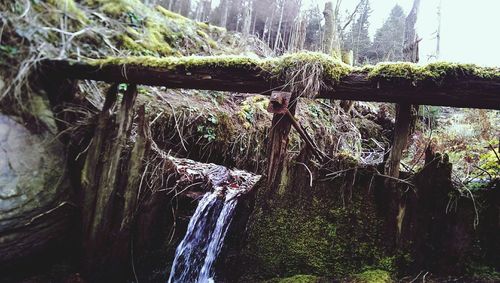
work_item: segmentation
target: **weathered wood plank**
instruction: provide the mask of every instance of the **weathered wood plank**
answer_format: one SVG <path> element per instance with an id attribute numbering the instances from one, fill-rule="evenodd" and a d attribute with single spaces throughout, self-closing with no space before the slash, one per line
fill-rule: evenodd
<path id="1" fill-rule="evenodd" d="M 416 83 L 411 80 L 398 77 L 379 79 L 369 75 L 368 71 L 359 71 L 354 70 L 351 74 L 344 76 L 337 82 L 326 79 L 317 97 L 331 99 L 365 101 L 415 104 L 474 108 L 495 109 L 500 110 L 500 76 L 495 76 L 488 78 L 473 75 L 461 74 L 454 76 L 445 77 L 439 80 L 423 80 Z M 251 66 L 240 66 L 224 65 L 213 67 L 205 65 L 173 68 L 115 64 L 108 64 L 101 66 L 78 62 L 50 60 L 43 64 L 50 72 L 56 72 L 61 76 L 73 79 L 88 79 L 109 82 L 128 83 L 177 88 L 212 90 L 251 93 L 257 93 L 269 95 L 272 90 L 281 89 L 285 82 L 279 80 L 274 76 L 257 65 Z"/>

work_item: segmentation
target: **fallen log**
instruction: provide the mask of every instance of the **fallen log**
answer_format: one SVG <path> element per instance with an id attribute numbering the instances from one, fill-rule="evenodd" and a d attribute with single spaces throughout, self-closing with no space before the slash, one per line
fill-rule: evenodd
<path id="1" fill-rule="evenodd" d="M 323 70 L 322 86 L 316 98 L 399 103 L 491 109 L 500 109 L 500 69 L 480 67 L 468 64 L 436 63 L 423 66 L 410 63 L 387 63 L 361 68 L 353 68 L 324 55 L 313 53 L 299 53 L 270 59 L 259 59 L 247 57 L 228 56 L 212 57 L 168 57 L 164 58 L 140 57 L 113 58 L 83 62 L 60 60 L 48 60 L 43 63 L 44 71 L 55 72 L 61 76 L 73 79 L 88 79 L 108 82 L 129 83 L 176 88 L 199 89 L 251 93 L 270 94 L 272 90 L 283 89 L 286 82 L 284 73 L 296 71 L 306 64 L 315 64 Z"/>

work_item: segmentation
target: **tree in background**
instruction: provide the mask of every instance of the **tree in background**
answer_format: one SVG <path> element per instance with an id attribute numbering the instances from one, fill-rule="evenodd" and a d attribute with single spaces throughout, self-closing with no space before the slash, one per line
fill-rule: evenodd
<path id="1" fill-rule="evenodd" d="M 368 56 L 372 63 L 384 61 L 401 61 L 403 58 L 403 45 L 404 47 L 405 26 L 406 16 L 401 6 L 397 5 L 392 9 L 388 18 L 380 29 L 378 29 L 375 35 L 373 43 Z"/>
<path id="2" fill-rule="evenodd" d="M 144 3 L 148 5 L 160 5 L 174 12 L 181 14 L 186 17 L 190 16 L 191 10 L 191 0 L 144 0 Z"/>
<path id="3" fill-rule="evenodd" d="M 199 0 L 197 7 L 196 6 L 195 20 L 202 22 L 207 22 L 210 20 L 210 16 L 212 11 L 211 7 L 212 3 L 212 0 Z"/>
<path id="4" fill-rule="evenodd" d="M 416 63 L 419 61 L 419 54 L 418 49 L 419 41 L 418 36 L 416 32 L 415 26 L 417 19 L 420 4 L 421 0 L 414 0 L 413 6 L 411 10 L 405 20 L 404 46 L 403 49 L 403 60 Z"/>
<path id="5" fill-rule="evenodd" d="M 305 42 L 304 47 L 308 50 L 320 50 L 321 46 L 323 29 L 321 22 L 323 18 L 322 12 L 320 10 L 318 6 L 305 11 L 305 16 L 307 24 L 306 25 L 306 31 Z"/>
<path id="6" fill-rule="evenodd" d="M 369 53 L 372 43 L 369 34 L 369 19 L 371 11 L 369 0 L 364 0 L 360 8 L 359 14 L 345 36 L 343 42 L 343 50 L 352 50 L 353 52 L 354 64 L 356 65 L 365 64 L 369 62 Z"/>
<path id="7" fill-rule="evenodd" d="M 341 1 L 337 1 L 335 8 L 334 9 L 332 1 L 325 2 L 325 7 L 323 13 L 325 21 L 324 27 L 323 46 L 323 52 L 327 54 L 331 54 L 336 56 L 340 56 L 340 40 L 338 26 L 338 18 L 340 6 Z"/>
<path id="8" fill-rule="evenodd" d="M 394 38 L 400 38 L 403 34 L 403 29 L 394 27 L 400 18 L 404 24 L 404 14 L 398 5 L 399 10 L 395 9 L 386 23 L 378 32 L 378 43 L 372 46 L 368 32 L 370 11 L 371 13 L 369 0 L 359 0 L 356 8 L 345 17 L 339 13 L 342 1 L 328 1 L 323 11 L 317 6 L 306 11 L 301 10 L 303 0 L 220 0 L 216 7 L 212 7 L 213 0 L 148 0 L 148 4 L 153 5 L 157 4 L 188 17 L 201 21 L 224 27 L 230 31 L 237 31 L 247 36 L 256 36 L 268 45 L 277 54 L 305 49 L 312 51 L 322 51 L 328 54 L 336 54 L 340 59 L 341 51 L 353 51 L 354 64 L 361 64 L 370 61 L 379 61 L 386 58 L 391 59 L 400 58 L 401 48 L 395 48 L 402 43 L 396 44 Z M 397 33 L 395 37 L 393 32 Z"/>

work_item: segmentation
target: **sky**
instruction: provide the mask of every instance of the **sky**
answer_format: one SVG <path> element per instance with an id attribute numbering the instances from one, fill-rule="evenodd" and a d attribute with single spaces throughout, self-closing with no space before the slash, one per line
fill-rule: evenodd
<path id="1" fill-rule="evenodd" d="M 463 63 L 472 63 L 485 66 L 500 66 L 500 0 L 442 0 L 441 37 L 441 49 L 439 61 L 447 61 Z M 421 4 L 417 24 L 417 32 L 422 40 L 420 44 L 420 55 L 421 63 L 426 63 L 435 59 L 429 59 L 429 55 L 434 55 L 436 48 L 435 34 L 438 24 L 437 10 L 440 0 L 421 0 Z M 406 13 L 411 9 L 414 0 L 370 0 L 372 11 L 370 22 L 370 34 L 373 35 L 386 19 L 394 5 L 398 4 L 402 6 Z M 343 0 L 341 12 L 352 8 L 357 4 L 359 0 Z M 318 5 L 323 9 L 325 0 L 303 0 L 306 6 L 311 5 Z"/>

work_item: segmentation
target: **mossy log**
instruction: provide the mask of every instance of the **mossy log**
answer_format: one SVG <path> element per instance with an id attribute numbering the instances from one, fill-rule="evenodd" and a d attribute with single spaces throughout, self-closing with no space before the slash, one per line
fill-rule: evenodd
<path id="1" fill-rule="evenodd" d="M 435 63 L 424 66 L 408 63 L 387 63 L 361 68 L 354 68 L 326 56 L 313 53 L 298 53 L 277 58 L 265 59 L 232 56 L 206 57 L 168 57 L 164 58 L 142 57 L 113 58 L 83 62 L 49 60 L 44 62 L 45 71 L 54 72 L 64 77 L 75 79 L 89 79 L 110 82 L 129 83 L 180 88 L 270 94 L 272 90 L 283 89 L 286 82 L 286 73 L 296 71 L 306 64 L 317 64 L 322 70 L 323 85 L 316 98 L 324 98 L 346 100 L 403 103 L 427 105 L 493 109 L 500 109 L 500 70 L 495 68 L 485 68 L 467 64 Z"/>

